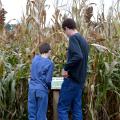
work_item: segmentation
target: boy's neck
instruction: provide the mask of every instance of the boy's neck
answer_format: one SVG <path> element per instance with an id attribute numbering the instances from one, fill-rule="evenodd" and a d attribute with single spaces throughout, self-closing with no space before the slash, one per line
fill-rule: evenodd
<path id="1" fill-rule="evenodd" d="M 72 30 L 71 32 L 71 36 L 79 32 L 75 29 L 76 30 Z"/>
<path id="2" fill-rule="evenodd" d="M 46 58 L 48 58 L 48 54 L 41 54 L 41 57 Z"/>
<path id="3" fill-rule="evenodd" d="M 69 37 L 74 35 L 75 34 L 79 32 L 75 29 L 73 30 L 71 30 L 69 34 Z"/>

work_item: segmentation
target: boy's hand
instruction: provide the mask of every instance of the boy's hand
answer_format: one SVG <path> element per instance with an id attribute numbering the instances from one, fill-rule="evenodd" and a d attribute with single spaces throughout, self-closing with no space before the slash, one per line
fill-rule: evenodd
<path id="1" fill-rule="evenodd" d="M 69 76 L 68 73 L 68 71 L 65 71 L 63 68 L 62 72 L 62 76 L 66 78 Z"/>

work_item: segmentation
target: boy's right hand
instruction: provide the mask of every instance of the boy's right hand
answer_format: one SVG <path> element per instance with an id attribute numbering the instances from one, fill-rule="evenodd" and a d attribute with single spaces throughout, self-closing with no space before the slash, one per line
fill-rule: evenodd
<path id="1" fill-rule="evenodd" d="M 66 78 L 70 75 L 68 75 L 68 71 L 65 71 L 63 68 L 62 71 L 62 75 L 65 79 Z"/>

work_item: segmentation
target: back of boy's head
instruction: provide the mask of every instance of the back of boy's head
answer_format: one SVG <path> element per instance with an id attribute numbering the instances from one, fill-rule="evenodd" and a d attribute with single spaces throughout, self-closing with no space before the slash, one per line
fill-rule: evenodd
<path id="1" fill-rule="evenodd" d="M 50 49 L 51 51 L 51 48 L 49 44 L 47 43 L 42 43 L 41 45 L 40 43 L 39 50 L 40 54 L 44 54 L 49 52 Z"/>
<path id="2" fill-rule="evenodd" d="M 67 29 L 66 28 L 66 27 L 70 29 L 76 29 L 76 24 L 74 20 L 70 18 L 67 18 L 63 21 L 62 26 L 63 30 Z"/>

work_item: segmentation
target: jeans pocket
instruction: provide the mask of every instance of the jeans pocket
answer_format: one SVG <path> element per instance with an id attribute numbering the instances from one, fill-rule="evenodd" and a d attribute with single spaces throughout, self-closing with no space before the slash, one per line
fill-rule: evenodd
<path id="1" fill-rule="evenodd" d="M 74 89 L 74 85 L 71 80 L 72 79 L 66 78 L 64 78 L 64 81 L 62 85 L 61 89 L 65 91 L 70 91 Z"/>

